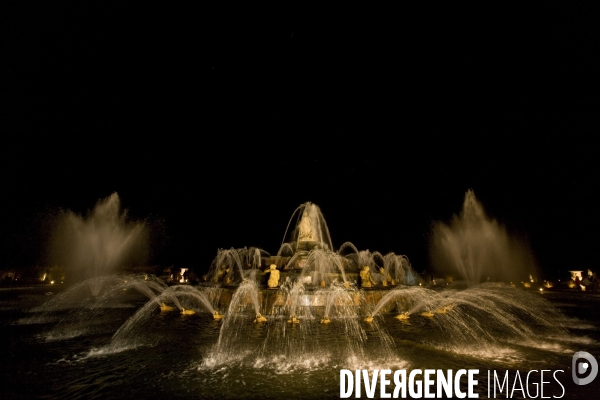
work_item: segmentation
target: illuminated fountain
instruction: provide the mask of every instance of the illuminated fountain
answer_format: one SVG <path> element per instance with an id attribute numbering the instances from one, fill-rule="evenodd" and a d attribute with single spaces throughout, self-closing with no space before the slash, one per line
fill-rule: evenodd
<path id="1" fill-rule="evenodd" d="M 419 281 L 418 276 L 411 267 L 407 257 L 391 253 L 384 255 L 378 252 L 360 251 L 350 242 L 343 243 L 338 251 L 334 251 L 328 227 L 319 207 L 312 203 L 308 202 L 299 206 L 292 215 L 285 232 L 283 241 L 276 255 L 271 255 L 264 250 L 256 248 L 228 249 L 220 249 L 215 257 L 208 273 L 205 277 L 207 284 L 215 284 L 232 292 L 243 283 L 249 280 L 256 281 L 252 298 L 264 303 L 268 309 L 271 303 L 285 296 L 293 296 L 285 301 L 292 305 L 290 318 L 296 317 L 296 307 L 323 307 L 323 295 L 316 289 L 322 289 L 343 287 L 348 290 L 366 289 L 367 285 L 361 277 L 360 271 L 366 266 L 370 268 L 369 276 L 372 283 L 369 288 L 372 292 L 366 297 L 361 290 L 360 295 L 364 297 L 363 301 L 374 303 L 381 298 L 384 292 L 398 285 L 414 285 Z M 273 273 L 278 277 L 269 281 L 279 283 L 279 287 L 266 281 Z M 261 314 L 269 310 L 259 310 L 255 303 L 255 314 Z M 301 290 L 303 295 L 291 295 Z M 283 287 L 296 288 L 292 290 Z M 272 291 L 279 288 L 279 292 Z"/>
<path id="2" fill-rule="evenodd" d="M 379 337 L 385 337 L 379 326 L 385 315 L 394 314 L 399 321 L 406 323 L 415 318 L 425 318 L 449 333 L 455 342 L 462 343 L 466 339 L 494 342 L 497 335 L 502 334 L 526 340 L 534 338 L 533 326 L 555 329 L 557 312 L 542 300 L 499 280 L 531 275 L 532 269 L 525 261 L 530 261 L 500 224 L 487 217 L 472 191 L 467 191 L 461 215 L 455 217 L 450 225 L 438 223 L 433 235 L 433 252 L 436 261 L 442 260 L 440 269 L 461 276 L 467 284 L 461 286 L 459 281 L 442 288 L 424 286 L 420 276 L 416 274 L 405 256 L 392 253 L 384 255 L 376 251 L 359 250 L 350 242 L 344 243 L 338 251 L 334 251 L 328 227 L 319 208 L 314 203 L 304 203 L 293 212 L 278 253 L 273 256 L 261 249 L 237 249 L 219 250 L 203 285 L 223 288 L 218 304 L 226 311 L 218 346 L 213 351 L 211 359 L 227 358 L 235 353 L 232 341 L 239 341 L 244 335 L 240 333 L 249 327 L 246 322 L 282 324 L 279 329 L 286 332 L 286 325 L 320 322 L 327 325 L 333 322 L 344 323 L 345 330 L 352 333 L 356 343 L 362 343 L 362 330 L 346 324 L 358 324 L 359 320 L 372 324 Z M 253 262 L 249 262 L 248 254 L 254 254 Z M 277 280 L 268 276 L 275 273 Z M 353 354 L 360 353 L 354 346 Z"/>
<path id="3" fill-rule="evenodd" d="M 136 326 L 145 321 L 157 310 L 163 312 L 176 310 L 183 315 L 194 315 L 197 310 L 209 313 L 216 319 L 223 318 L 213 305 L 220 293 L 219 288 L 199 288 L 183 285 L 169 287 L 165 282 L 153 276 L 145 274 L 137 275 L 125 273 L 126 267 L 144 262 L 147 255 L 148 230 L 143 222 L 131 222 L 126 219 L 126 211 L 121 212 L 120 200 L 116 193 L 98 202 L 88 217 L 83 217 L 71 211 L 64 212 L 59 216 L 51 239 L 49 257 L 51 263 L 67 267 L 67 281 L 73 283 L 68 289 L 55 296 L 41 306 L 33 310 L 38 315 L 23 320 L 24 323 L 35 323 L 52 319 L 52 315 L 58 312 L 67 312 L 60 316 L 59 323 L 47 334 L 48 338 L 77 336 L 86 333 L 90 325 L 100 323 L 107 309 L 118 308 L 129 299 L 141 294 L 149 301 L 125 324 L 115 334 L 114 343 L 120 342 L 127 332 L 136 331 Z M 188 269 L 182 267 L 180 283 L 188 282 L 184 275 Z"/>
<path id="4" fill-rule="evenodd" d="M 65 365 L 92 358 L 91 364 L 112 365 L 112 360 L 120 360 L 120 366 L 132 367 L 132 354 L 139 358 L 140 371 L 155 363 L 154 378 L 173 381 L 172 391 L 194 386 L 198 392 L 220 398 L 237 398 L 265 393 L 271 396 L 294 393 L 301 398 L 308 391 L 320 399 L 324 388 L 335 389 L 339 369 L 456 368 L 461 362 L 484 369 L 499 363 L 521 362 L 513 368 L 540 369 L 539 364 L 520 365 L 545 350 L 562 352 L 576 341 L 563 330 L 564 317 L 540 294 L 509 285 L 498 278 L 534 274 L 528 264 L 513 261 L 527 258 L 510 256 L 509 264 L 500 255 L 519 252 L 505 228 L 487 217 L 471 191 L 466 194 L 462 212 L 449 224 L 437 223 L 431 244 L 437 268 L 462 279 L 450 285 L 428 285 L 414 271 L 406 256 L 359 249 L 348 241 L 335 250 L 320 208 L 308 202 L 295 209 L 278 251 L 273 255 L 260 248 L 219 249 L 201 284 L 168 284 L 153 276 L 112 273 L 82 280 L 35 309 L 21 324 L 40 324 L 44 330 L 39 336 L 46 342 L 69 340 L 79 349 L 78 359 L 67 359 Z M 81 231 L 93 236 L 103 227 Z M 141 390 L 152 390 L 140 381 Z"/>
<path id="5" fill-rule="evenodd" d="M 481 204 L 476 200 L 473 190 L 466 193 L 461 213 L 453 218 L 451 224 L 437 223 L 433 232 L 431 254 L 437 270 L 452 276 L 463 278 L 441 287 L 434 285 L 430 287 L 400 285 L 384 294 L 366 318 L 368 322 L 391 312 L 396 314 L 395 318 L 405 324 L 424 319 L 437 331 L 445 332 L 430 339 L 439 346 L 461 352 L 466 348 L 467 343 L 475 343 L 483 349 L 492 348 L 498 343 L 507 341 L 523 343 L 534 347 L 539 345 L 539 332 L 550 332 L 554 335 L 563 335 L 565 331 L 560 322 L 561 314 L 542 297 L 516 287 L 512 282 L 527 277 L 533 283 L 534 262 L 522 243 L 518 243 L 510 236 L 505 228 L 486 215 Z"/>
<path id="6" fill-rule="evenodd" d="M 127 211 L 121 211 L 120 198 L 116 192 L 107 198 L 99 201 L 88 216 L 79 215 L 69 210 L 62 213 L 57 220 L 51 239 L 49 249 L 49 261 L 51 265 L 58 265 L 66 268 L 66 278 L 69 283 L 79 282 L 88 279 L 105 276 L 116 273 L 119 268 L 132 265 L 142 265 L 146 262 L 148 253 L 148 231 L 144 222 L 132 222 L 127 220 Z M 100 287 L 96 286 L 92 288 L 95 295 L 100 291 Z M 97 282 L 90 279 L 89 283 L 102 284 L 101 280 Z"/>
<path id="7" fill-rule="evenodd" d="M 519 282 L 528 281 L 532 282 L 536 273 L 535 262 L 527 245 L 524 240 L 518 240 L 510 235 L 505 227 L 487 216 L 481 204 L 476 198 L 473 190 L 466 191 L 461 213 L 454 216 L 449 224 L 442 222 L 436 223 L 432 236 L 431 250 L 430 254 L 436 270 L 452 275 L 456 274 L 469 285 L 477 285 L 486 281 Z"/>
<path id="8" fill-rule="evenodd" d="M 369 266 L 373 277 L 378 286 L 384 287 L 399 284 L 416 284 L 418 279 L 406 256 L 391 253 L 384 255 L 378 252 L 360 251 L 350 242 L 343 243 L 338 251 L 334 251 L 328 227 L 319 207 L 313 203 L 307 202 L 298 207 L 293 213 L 284 235 L 284 239 L 276 255 L 271 255 L 265 250 L 256 248 L 228 249 L 220 249 L 215 257 L 208 273 L 205 277 L 206 282 L 219 283 L 225 286 L 235 286 L 251 276 L 258 278 L 257 273 L 273 264 L 281 273 L 281 281 L 288 279 L 294 282 L 300 281 L 308 287 L 327 287 L 336 282 L 342 283 L 348 288 L 351 284 L 360 286 L 359 272 L 362 267 Z"/>
<path id="9" fill-rule="evenodd" d="M 438 223 L 432 237 L 434 260 L 442 260 L 441 269 L 449 267 L 468 282 L 469 289 L 457 290 L 457 283 L 443 290 L 421 286 L 423 282 L 412 268 L 406 256 L 359 249 L 347 241 L 335 252 L 329 230 L 319 207 L 309 202 L 300 205 L 292 214 L 279 250 L 274 256 L 260 248 L 219 249 L 203 283 L 197 286 L 186 285 L 166 286 L 151 280 L 115 275 L 104 275 L 85 280 L 46 305 L 46 310 L 62 308 L 74 301 L 81 301 L 83 289 L 89 288 L 92 297 L 82 304 L 93 310 L 113 298 L 122 290 L 135 289 L 151 300 L 115 334 L 115 342 L 120 343 L 127 332 L 134 331 L 154 313 L 178 310 L 183 316 L 205 311 L 217 320 L 223 319 L 220 338 L 214 354 L 230 353 L 233 340 L 239 340 L 246 320 L 258 324 L 269 322 L 295 325 L 307 320 L 328 324 L 343 320 L 347 331 L 352 332 L 359 343 L 364 335 L 353 324 L 362 319 L 379 328 L 378 322 L 384 314 L 395 313 L 398 320 L 407 321 L 416 316 L 433 320 L 442 325 L 462 330 L 458 336 L 475 338 L 491 335 L 478 323 L 472 323 L 482 316 L 495 321 L 508 332 L 524 334 L 530 331 L 520 318 L 548 327 L 554 314 L 551 309 L 541 311 L 536 301 L 524 298 L 525 294 L 499 282 L 497 278 L 510 276 L 509 271 L 525 274 L 531 272 L 515 261 L 523 260 L 504 228 L 486 216 L 472 191 L 467 191 L 462 211 L 449 225 Z M 66 230 L 79 248 L 72 249 L 68 254 L 109 253 L 90 268 L 93 274 L 106 271 L 135 247 L 131 245 L 142 237 L 143 224 L 126 225 L 123 217 L 118 214 L 118 198 L 115 194 L 99 204 L 87 221 L 68 212 L 66 220 L 71 228 Z M 185 283 L 186 268 L 182 268 L 180 282 Z M 495 283 L 479 284 L 491 275 Z"/>

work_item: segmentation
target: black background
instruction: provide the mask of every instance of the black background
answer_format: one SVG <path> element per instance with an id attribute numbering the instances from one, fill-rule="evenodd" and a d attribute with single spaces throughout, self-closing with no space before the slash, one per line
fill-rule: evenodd
<path id="1" fill-rule="evenodd" d="M 359 248 L 407 255 L 418 272 L 429 268 L 427 243 L 432 224 L 459 212 L 465 192 L 471 187 L 490 215 L 529 243 L 538 262 L 548 276 L 568 277 L 568 269 L 597 269 L 598 216 L 598 95 L 599 5 L 595 2 L 530 2 L 513 6 L 505 2 L 466 5 L 396 4 L 326 6 L 188 5 L 121 2 L 112 6 L 101 2 L 3 2 L 1 16 L 2 54 L 0 58 L 2 195 L 0 202 L 0 262 L 5 269 L 43 264 L 51 214 L 63 209 L 86 215 L 98 201 L 117 191 L 130 219 L 147 221 L 154 229 L 152 263 L 206 270 L 219 248 L 257 246 L 275 254 L 293 211 L 306 200 L 318 204 L 327 221 L 335 247 L 349 240 Z"/>

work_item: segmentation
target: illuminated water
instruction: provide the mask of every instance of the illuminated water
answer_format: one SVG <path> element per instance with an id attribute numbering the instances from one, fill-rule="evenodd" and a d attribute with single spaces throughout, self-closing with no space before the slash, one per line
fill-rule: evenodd
<path id="1" fill-rule="evenodd" d="M 56 219 L 48 249 L 48 265 L 59 266 L 65 269 L 54 278 L 57 282 L 67 279 L 72 283 L 91 278 L 105 276 L 114 272 L 121 267 L 131 265 L 144 265 L 148 252 L 148 230 L 143 222 L 127 220 L 127 210 L 122 210 L 119 195 L 115 192 L 108 197 L 98 201 L 93 210 L 87 215 L 81 215 L 69 210 L 60 212 Z M 100 288 L 93 288 L 97 295 Z"/>
<path id="2" fill-rule="evenodd" d="M 482 204 L 478 200 L 472 190 L 468 190 L 465 195 L 461 211 L 458 215 L 454 215 L 449 223 L 439 221 L 435 223 L 430 245 L 431 257 L 436 271 L 444 272 L 467 282 L 472 285 L 476 285 L 488 279 L 495 281 L 514 282 L 537 278 L 537 272 L 536 263 L 525 239 L 511 236 L 505 226 L 487 215 Z"/>
<path id="3" fill-rule="evenodd" d="M 588 386 L 576 387 L 571 380 L 571 357 L 575 351 L 586 351 L 598 357 L 600 352 L 600 295 L 596 293 L 526 293 L 532 299 L 542 297 L 562 311 L 555 315 L 554 327 L 530 326 L 536 340 L 524 340 L 520 333 L 508 330 L 481 314 L 477 320 L 488 334 L 469 338 L 459 335 L 438 319 L 413 315 L 406 324 L 394 318 L 395 312 L 379 313 L 374 324 L 366 323 L 355 314 L 334 314 L 331 324 L 321 324 L 317 310 L 312 319 L 310 310 L 305 312 L 299 324 L 287 324 L 286 309 L 274 313 L 266 323 L 253 323 L 254 307 L 238 313 L 233 320 L 214 320 L 209 312 L 202 311 L 201 301 L 193 296 L 178 296 L 185 305 L 194 302 L 197 314 L 184 316 L 176 312 L 160 312 L 149 294 L 130 286 L 121 288 L 122 294 L 110 296 L 110 300 L 66 307 L 39 307 L 50 299 L 60 296 L 60 288 L 48 285 L 31 288 L 0 289 L 1 374 L 5 379 L 2 398 L 145 398 L 194 398 L 198 399 L 255 398 L 339 398 L 339 369 L 410 369 L 420 368 L 447 369 L 480 368 L 478 391 L 485 399 L 487 388 L 485 377 L 488 370 L 526 372 L 533 369 L 566 370 L 559 378 L 566 391 L 564 398 L 593 398 L 599 385 L 597 380 Z M 545 395 L 561 395 L 561 389 L 556 384 L 546 386 Z M 119 329 L 128 324 L 132 326 L 127 335 L 114 342 Z M 228 341 L 222 348 L 218 346 L 220 335 L 225 335 Z M 469 289 L 462 292 L 462 298 L 469 298 Z M 133 325 L 130 318 L 138 318 Z"/>
<path id="4" fill-rule="evenodd" d="M 9 384 L 3 386 L 2 398 L 139 398 L 252 399 L 265 398 L 318 399 L 340 397 L 340 370 L 480 369 L 476 391 L 483 397 L 487 397 L 487 371 L 526 375 L 531 370 L 561 370 L 559 384 L 546 374 L 544 395 L 565 398 L 594 398 L 594 383 L 578 388 L 571 379 L 571 356 L 581 350 L 600 356 L 600 294 L 543 292 L 509 284 L 506 277 L 528 275 L 533 264 L 522 258 L 507 230 L 486 216 L 471 190 L 466 194 L 462 213 L 449 224 L 438 223 L 433 239 L 433 255 L 440 270 L 455 273 L 463 282 L 429 286 L 413 270 L 406 256 L 359 249 L 348 241 L 334 252 L 328 229 L 319 207 L 309 202 L 300 206 L 291 218 L 281 248 L 274 258 L 260 248 L 220 249 L 202 285 L 170 285 L 149 275 L 117 274 L 117 268 L 145 252 L 145 224 L 126 222 L 116 194 L 102 201 L 86 219 L 69 211 L 57 226 L 53 244 L 53 256 L 70 270 L 71 284 L 0 289 L 1 372 Z M 264 256 L 280 270 L 278 286 L 268 289 L 261 282 Z M 373 271 L 376 289 L 359 287 L 365 265 Z"/>

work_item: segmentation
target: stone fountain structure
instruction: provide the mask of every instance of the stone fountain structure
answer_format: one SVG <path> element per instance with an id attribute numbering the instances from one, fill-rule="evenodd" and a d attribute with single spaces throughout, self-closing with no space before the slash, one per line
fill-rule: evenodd
<path id="1" fill-rule="evenodd" d="M 229 306 L 236 292 L 251 281 L 255 290 L 248 292 L 246 303 L 255 305 L 256 314 L 274 314 L 286 304 L 291 307 L 291 321 L 295 317 L 296 307 L 326 307 L 331 290 L 339 287 L 351 294 L 352 305 L 362 309 L 374 307 L 388 291 L 399 286 L 417 285 L 421 280 L 411 266 L 406 256 L 392 253 L 384 254 L 367 250 L 360 251 L 350 242 L 343 243 L 338 250 L 334 250 L 328 226 L 319 207 L 314 203 L 306 202 L 296 209 L 288 222 L 280 248 L 274 256 L 260 248 L 220 249 L 212 262 L 209 272 L 204 276 L 205 284 L 222 288 L 219 299 L 214 299 L 222 306 Z"/>

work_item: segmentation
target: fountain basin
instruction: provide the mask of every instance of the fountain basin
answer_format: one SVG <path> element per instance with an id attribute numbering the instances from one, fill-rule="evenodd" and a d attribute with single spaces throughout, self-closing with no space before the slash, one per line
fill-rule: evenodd
<path id="1" fill-rule="evenodd" d="M 331 292 L 330 288 L 306 288 L 303 293 L 293 297 L 284 289 L 275 290 L 267 288 L 260 288 L 257 292 L 257 299 L 261 307 L 260 312 L 265 315 L 281 313 L 285 309 L 294 305 L 301 308 L 324 310 Z M 354 307 L 358 313 L 363 313 L 359 310 L 366 310 L 374 308 L 388 292 L 395 287 L 377 288 L 367 290 L 345 289 L 351 299 L 351 303 L 337 296 L 332 302 L 332 307 Z M 207 296 L 212 304 L 218 304 L 219 309 L 224 310 L 229 309 L 230 304 L 237 289 L 235 286 L 225 286 L 221 290 Z M 250 295 L 240 299 L 236 312 L 242 312 L 255 313 L 254 301 Z M 380 309 L 381 313 L 393 312 L 397 307 L 395 302 L 391 302 Z"/>

